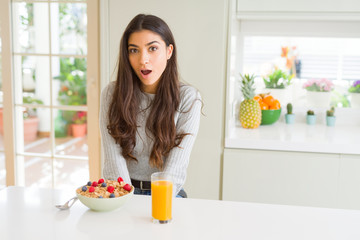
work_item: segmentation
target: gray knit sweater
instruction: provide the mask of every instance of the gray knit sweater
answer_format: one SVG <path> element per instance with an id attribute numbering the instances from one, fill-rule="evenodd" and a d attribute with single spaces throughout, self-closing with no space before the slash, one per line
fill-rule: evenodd
<path id="1" fill-rule="evenodd" d="M 120 175 L 126 183 L 131 183 L 130 178 L 143 181 L 150 181 L 151 174 L 160 170 L 149 165 L 149 159 L 153 145 L 152 139 L 148 137 L 145 131 L 146 125 L 146 121 L 151 110 L 149 106 L 155 97 L 155 94 L 142 93 L 140 106 L 142 110 L 147 109 L 139 114 L 137 120 L 138 126 L 136 137 L 136 143 L 133 154 L 139 162 L 131 161 L 126 161 L 121 154 L 121 148 L 109 134 L 107 129 L 108 121 L 108 110 L 113 92 L 115 87 L 115 82 L 111 82 L 103 90 L 101 94 L 100 117 L 100 126 L 102 147 L 104 152 L 103 171 L 103 177 L 106 179 L 117 179 Z M 174 119 L 176 125 L 177 133 L 191 133 L 184 137 L 179 147 L 173 148 L 164 160 L 164 171 L 173 175 L 174 179 L 174 196 L 178 193 L 185 183 L 187 167 L 188 167 L 190 155 L 199 128 L 201 109 L 201 98 L 199 92 L 194 88 L 183 84 L 180 88 L 180 96 L 181 100 L 178 111 L 176 111 Z"/>

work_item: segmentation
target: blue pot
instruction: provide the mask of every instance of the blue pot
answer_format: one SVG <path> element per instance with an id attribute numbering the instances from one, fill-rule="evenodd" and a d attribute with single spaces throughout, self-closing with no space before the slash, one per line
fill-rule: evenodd
<path id="1" fill-rule="evenodd" d="M 327 116 L 326 118 L 326 122 L 327 126 L 335 126 L 336 118 L 335 116 Z"/>
<path id="2" fill-rule="evenodd" d="M 306 120 L 308 125 L 315 125 L 316 123 L 316 115 L 307 115 Z"/>
<path id="3" fill-rule="evenodd" d="M 285 114 L 285 120 L 287 124 L 293 124 L 295 121 L 295 114 Z"/>

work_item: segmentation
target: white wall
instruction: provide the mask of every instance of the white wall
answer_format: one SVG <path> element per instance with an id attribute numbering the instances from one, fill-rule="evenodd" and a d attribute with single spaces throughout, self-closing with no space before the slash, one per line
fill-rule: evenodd
<path id="1" fill-rule="evenodd" d="M 156 14 L 167 22 L 173 32 L 178 49 L 179 71 L 183 80 L 199 89 L 203 99 L 204 105 L 203 111 L 205 115 L 201 118 L 200 130 L 191 157 L 185 189 L 190 197 L 196 198 L 219 199 L 220 193 L 221 171 L 221 161 L 223 149 L 223 131 L 224 99 L 226 68 L 227 16 L 228 0 L 199 0 L 195 1 L 189 0 L 178 1 L 174 0 L 161 0 L 155 1 L 141 0 L 137 1 L 115 0 L 109 0 L 102 4 L 101 18 L 102 22 L 102 32 L 106 35 L 102 37 L 102 59 L 106 64 L 102 63 L 102 89 L 108 80 L 117 77 L 113 74 L 118 54 L 118 49 L 121 36 L 128 22 L 136 15 L 140 13 Z"/>

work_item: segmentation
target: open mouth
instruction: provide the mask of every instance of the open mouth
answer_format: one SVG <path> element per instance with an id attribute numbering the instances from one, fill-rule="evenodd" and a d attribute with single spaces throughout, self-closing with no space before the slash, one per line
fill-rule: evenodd
<path id="1" fill-rule="evenodd" d="M 153 71 L 151 70 L 141 70 L 141 73 L 146 76 L 147 75 L 151 73 Z"/>

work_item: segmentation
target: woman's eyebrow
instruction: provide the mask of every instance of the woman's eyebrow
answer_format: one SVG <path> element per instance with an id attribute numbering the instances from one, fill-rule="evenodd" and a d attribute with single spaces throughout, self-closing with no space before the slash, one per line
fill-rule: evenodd
<path id="1" fill-rule="evenodd" d="M 151 45 L 155 43 L 160 44 L 158 41 L 152 41 L 144 45 L 147 46 Z M 128 47 L 134 47 L 138 48 L 138 46 L 134 44 L 128 44 Z"/>
<path id="2" fill-rule="evenodd" d="M 138 49 L 138 46 L 134 44 L 128 44 L 128 47 L 132 46 L 133 47 L 137 47 Z"/>
<path id="3" fill-rule="evenodd" d="M 157 41 L 153 41 L 148 43 L 145 45 L 147 46 L 151 45 L 155 43 L 161 44 Z"/>

